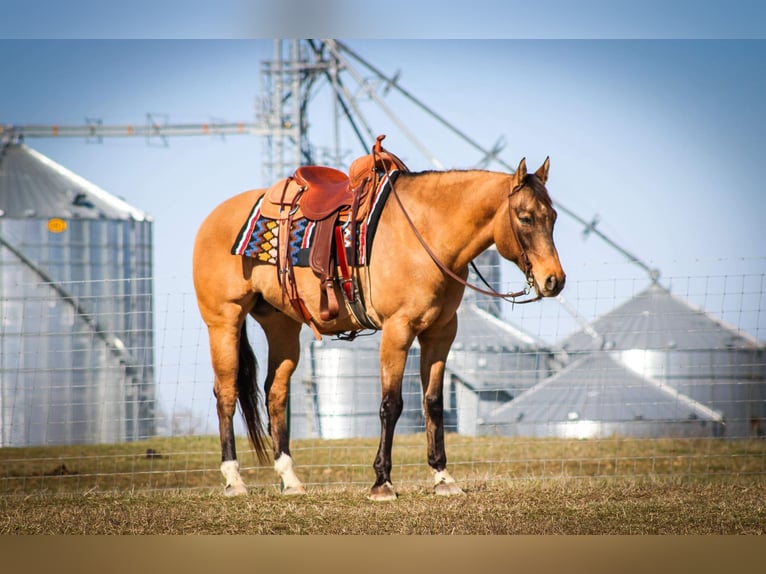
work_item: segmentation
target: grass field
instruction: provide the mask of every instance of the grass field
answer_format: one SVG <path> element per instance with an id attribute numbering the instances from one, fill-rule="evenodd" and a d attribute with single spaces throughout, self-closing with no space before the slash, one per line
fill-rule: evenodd
<path id="1" fill-rule="evenodd" d="M 0 534 L 474 534 L 766 534 L 766 441 L 705 439 L 683 440 L 604 439 L 591 441 L 447 436 L 451 471 L 466 492 L 465 496 L 446 499 L 433 496 L 425 456 L 425 441 L 423 435 L 403 435 L 395 441 L 393 478 L 400 495 L 396 503 L 372 503 L 365 498 L 374 476 L 371 467 L 377 440 L 295 441 L 293 451 L 298 473 L 309 488 L 307 497 L 281 497 L 272 466 L 258 466 L 241 441 L 243 476 L 251 489 L 249 497 L 228 500 L 222 496 L 217 437 L 164 438 L 118 445 L 0 449 Z"/>

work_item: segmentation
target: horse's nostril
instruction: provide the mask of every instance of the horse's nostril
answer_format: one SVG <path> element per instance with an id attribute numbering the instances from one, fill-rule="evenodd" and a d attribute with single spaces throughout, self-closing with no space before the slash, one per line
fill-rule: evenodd
<path id="1" fill-rule="evenodd" d="M 546 290 L 550 292 L 555 290 L 556 288 L 557 283 L 557 279 L 555 275 L 551 275 L 547 278 L 546 282 L 545 287 L 546 285 Z"/>
<path id="2" fill-rule="evenodd" d="M 545 282 L 545 288 L 549 294 L 550 293 L 558 295 L 564 287 L 567 279 L 565 274 L 560 278 L 555 275 L 550 275 Z"/>

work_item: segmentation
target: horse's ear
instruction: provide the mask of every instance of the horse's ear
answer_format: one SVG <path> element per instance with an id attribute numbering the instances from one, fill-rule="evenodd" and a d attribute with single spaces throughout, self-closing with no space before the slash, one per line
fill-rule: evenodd
<path id="1" fill-rule="evenodd" d="M 537 170 L 535 174 L 538 178 L 544 184 L 547 182 L 550 163 L 549 157 L 546 157 L 546 159 L 539 169 Z"/>
<path id="2" fill-rule="evenodd" d="M 525 158 L 522 158 L 514 174 L 514 178 L 517 185 L 521 184 L 527 176 L 527 170 Z"/>

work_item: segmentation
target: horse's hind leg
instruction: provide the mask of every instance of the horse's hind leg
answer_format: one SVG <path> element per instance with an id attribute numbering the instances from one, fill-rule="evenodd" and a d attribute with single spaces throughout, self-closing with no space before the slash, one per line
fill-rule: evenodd
<path id="1" fill-rule="evenodd" d="M 268 369 L 265 384 L 266 401 L 269 418 L 270 432 L 272 440 L 275 469 L 280 478 L 282 493 L 286 495 L 305 494 L 304 487 L 293 470 L 293 461 L 290 454 L 287 414 L 290 378 L 295 370 L 299 359 L 300 351 L 300 332 L 302 325 L 294 321 L 281 313 L 271 312 L 263 315 L 257 313 L 253 315 L 263 328 L 268 342 Z"/>
<path id="2" fill-rule="evenodd" d="M 213 369 L 215 374 L 214 393 L 217 403 L 217 410 L 222 456 L 221 471 L 226 480 L 224 491 L 226 496 L 247 495 L 247 489 L 240 475 L 236 451 L 233 423 L 233 416 L 236 408 L 237 394 L 236 382 L 239 366 L 238 348 L 240 340 L 239 325 L 227 325 L 209 326 L 210 347 Z"/>
<path id="3" fill-rule="evenodd" d="M 447 460 L 444 439 L 443 406 L 443 381 L 446 358 L 457 330 L 457 320 L 455 316 L 448 325 L 432 332 L 422 332 L 419 337 L 421 348 L 420 368 L 423 393 L 423 408 L 426 422 L 427 448 L 428 463 L 434 474 L 434 490 L 437 495 L 454 495 L 464 493 L 447 470 Z"/>

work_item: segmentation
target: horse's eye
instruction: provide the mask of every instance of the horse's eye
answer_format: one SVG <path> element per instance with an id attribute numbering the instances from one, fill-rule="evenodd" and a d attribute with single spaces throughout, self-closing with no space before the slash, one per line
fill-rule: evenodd
<path id="1" fill-rule="evenodd" d="M 533 221 L 533 218 L 529 215 L 524 214 L 526 215 L 519 215 L 518 218 L 520 222 L 524 225 L 532 225 Z"/>

